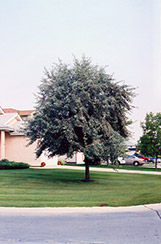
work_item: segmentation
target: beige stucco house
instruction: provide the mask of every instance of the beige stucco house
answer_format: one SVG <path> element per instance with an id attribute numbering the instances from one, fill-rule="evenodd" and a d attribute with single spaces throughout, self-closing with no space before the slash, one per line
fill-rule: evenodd
<path id="1" fill-rule="evenodd" d="M 0 106 L 0 160 L 5 158 L 12 161 L 23 162 L 29 163 L 32 166 L 40 166 L 42 162 L 45 162 L 47 167 L 51 167 L 56 166 L 59 158 L 56 156 L 52 158 L 49 159 L 45 153 L 43 153 L 37 160 L 36 157 L 35 151 L 36 147 L 36 143 L 31 144 L 33 145 L 27 146 L 29 141 L 28 140 L 21 131 L 21 129 L 23 126 L 24 120 L 30 118 L 35 110 L 18 110 L 10 108 L 3 108 L 3 110 Z M 82 163 L 84 158 L 82 153 L 75 153 L 73 158 L 71 159 L 66 160 L 69 161 L 73 161 L 77 163 Z M 65 155 L 63 158 L 61 157 L 60 159 L 66 159 Z"/>
<path id="2" fill-rule="evenodd" d="M 0 159 L 4 159 L 5 158 L 12 161 L 23 162 L 29 163 L 32 166 L 40 166 L 43 161 L 47 164 L 45 165 L 52 166 L 57 165 L 57 157 L 53 157 L 52 159 L 48 159 L 46 155 L 44 153 L 40 158 L 36 159 L 35 151 L 36 147 L 36 143 L 31 144 L 33 145 L 28 146 L 28 140 L 21 131 L 20 129 L 22 128 L 23 124 L 23 119 L 25 119 L 29 118 L 34 111 L 32 110 L 26 110 L 20 111 L 22 110 L 8 109 L 2 109 L 0 106 Z"/>

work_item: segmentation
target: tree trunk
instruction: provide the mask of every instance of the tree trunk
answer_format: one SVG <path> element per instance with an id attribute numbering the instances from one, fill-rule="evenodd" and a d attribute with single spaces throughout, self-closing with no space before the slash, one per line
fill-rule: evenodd
<path id="1" fill-rule="evenodd" d="M 87 160 L 85 160 L 85 181 L 89 181 L 90 179 L 89 169 L 89 165 Z"/>
<path id="2" fill-rule="evenodd" d="M 156 155 L 155 165 L 155 169 L 157 169 L 157 167 L 158 155 Z"/>
<path id="3" fill-rule="evenodd" d="M 81 180 L 83 182 L 91 182 L 95 180 L 91 179 L 90 180 L 89 166 L 89 162 L 88 158 L 85 157 L 85 179 Z"/>
<path id="4" fill-rule="evenodd" d="M 109 157 L 107 157 L 107 166 L 109 166 Z"/>

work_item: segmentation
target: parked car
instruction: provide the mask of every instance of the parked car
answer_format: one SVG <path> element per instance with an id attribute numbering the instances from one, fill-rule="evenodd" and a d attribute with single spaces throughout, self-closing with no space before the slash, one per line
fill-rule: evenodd
<path id="1" fill-rule="evenodd" d="M 119 165 L 124 164 L 126 163 L 126 162 L 124 158 L 125 157 L 118 157 L 116 164 L 121 164 Z"/>
<path id="2" fill-rule="evenodd" d="M 118 157 L 113 163 L 109 158 L 108 162 L 109 160 L 109 164 L 114 165 L 121 164 L 125 164 L 125 161 L 123 157 Z M 101 163 L 106 164 L 107 164 L 107 161 L 106 160 L 102 160 Z"/>
<path id="3" fill-rule="evenodd" d="M 150 158 L 148 157 L 142 156 L 144 155 L 140 155 L 136 153 L 134 155 L 139 158 L 143 159 L 147 162 L 151 161 L 150 160 Z"/>
<path id="4" fill-rule="evenodd" d="M 146 160 L 137 157 L 133 155 L 125 155 L 127 156 L 120 158 L 123 160 L 118 160 L 118 163 L 121 164 L 128 165 L 132 165 L 136 166 L 143 165 L 145 161 Z"/>
<path id="5" fill-rule="evenodd" d="M 149 162 L 155 163 L 156 161 L 156 157 L 150 157 L 149 160 Z M 161 158 L 159 157 L 158 156 L 157 162 L 160 163 L 161 163 Z"/>

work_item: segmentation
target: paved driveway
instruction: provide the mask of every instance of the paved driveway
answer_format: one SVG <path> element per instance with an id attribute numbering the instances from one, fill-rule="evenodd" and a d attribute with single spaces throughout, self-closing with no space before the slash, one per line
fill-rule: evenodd
<path id="1" fill-rule="evenodd" d="M 41 208 L 37 209 L 15 208 L 0 208 L 0 244 L 46 244 L 44 243 L 53 244 L 128 244 L 161 244 L 161 204 L 156 204 L 154 205 L 132 207 L 112 208 L 107 207 L 99 208 Z"/>

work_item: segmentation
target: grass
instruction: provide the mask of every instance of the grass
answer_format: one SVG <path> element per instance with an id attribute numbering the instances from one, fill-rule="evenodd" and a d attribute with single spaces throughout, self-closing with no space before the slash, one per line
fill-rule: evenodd
<path id="1" fill-rule="evenodd" d="M 79 206 L 81 207 L 86 206 L 88 207 L 101 205 L 114 206 L 126 206 L 161 202 L 161 176 L 155 175 L 132 174 L 99 172 L 91 172 L 91 178 L 96 180 L 93 182 L 86 183 L 79 180 L 84 178 L 84 171 L 76 170 L 78 171 L 61 169 L 23 169 L 21 170 L 0 170 L 0 206 L 11 207 L 74 207 Z"/>
<path id="2" fill-rule="evenodd" d="M 107 168 L 105 169 L 110 168 L 120 169 L 133 170 L 146 171 L 150 171 L 161 172 L 161 168 L 157 168 L 157 169 L 154 168 L 154 164 L 150 163 L 149 164 L 145 164 L 142 166 L 125 165 L 117 165 L 119 166 L 114 165 L 110 165 L 108 166 L 104 164 L 98 165 L 90 165 L 90 167 Z M 78 166 L 85 167 L 85 164 L 69 164 L 69 163 L 65 165 L 70 166 L 76 166 L 76 167 Z"/>

